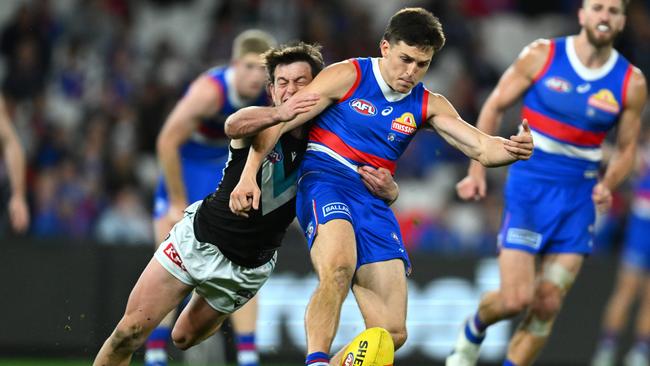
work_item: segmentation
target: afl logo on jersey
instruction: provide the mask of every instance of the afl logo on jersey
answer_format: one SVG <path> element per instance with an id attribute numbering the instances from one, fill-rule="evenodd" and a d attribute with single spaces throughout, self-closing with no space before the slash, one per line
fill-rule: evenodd
<path id="1" fill-rule="evenodd" d="M 352 109 L 356 112 L 362 115 L 369 116 L 374 116 L 377 112 L 377 108 L 370 102 L 363 99 L 353 99 L 349 104 Z"/>
<path id="2" fill-rule="evenodd" d="M 620 106 L 614 95 L 610 90 L 606 89 L 600 89 L 597 93 L 590 96 L 588 100 L 588 105 L 593 107 L 610 113 L 617 114 L 620 110 Z"/>
<path id="3" fill-rule="evenodd" d="M 562 93 L 568 93 L 572 91 L 572 86 L 569 82 L 562 78 L 555 76 L 546 79 L 544 83 L 546 87 L 554 91 Z"/>
<path id="4" fill-rule="evenodd" d="M 408 135 L 411 135 L 415 133 L 417 129 L 417 125 L 414 117 L 412 113 L 408 112 L 403 114 L 398 118 L 393 120 L 391 125 L 391 129 L 400 133 Z"/>

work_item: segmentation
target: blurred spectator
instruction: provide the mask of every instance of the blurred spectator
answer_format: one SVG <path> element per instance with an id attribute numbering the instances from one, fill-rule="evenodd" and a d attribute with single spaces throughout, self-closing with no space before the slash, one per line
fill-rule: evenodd
<path id="1" fill-rule="evenodd" d="M 137 244 L 150 242 L 150 229 L 138 221 L 147 217 L 156 174 L 153 155 L 156 137 L 174 102 L 183 94 L 190 77 L 206 67 L 229 62 L 230 46 L 235 35 L 251 25 L 268 30 L 282 42 L 296 39 L 323 44 L 327 61 L 375 53 L 387 16 L 403 6 L 424 6 L 440 17 L 447 35 L 447 45 L 435 59 L 424 83 L 429 89 L 447 95 L 464 118 L 473 123 L 484 97 L 522 46 L 534 39 L 569 31 L 581 0 L 538 2 L 511 0 L 467 0 L 351 1 L 257 0 L 253 1 L 165 0 L 130 2 L 123 0 L 73 0 L 65 2 L 23 1 L 17 6 L 0 1 L 0 9 L 11 15 L 0 25 L 1 85 L 8 98 L 8 109 L 27 154 L 29 194 L 33 220 L 30 235 L 89 238 Z M 403 192 L 395 206 L 408 249 L 460 254 L 493 254 L 501 217 L 500 192 L 491 189 L 489 198 L 481 204 L 462 204 L 456 200 L 452 185 L 469 163 L 435 133 L 419 134 L 398 164 L 397 177 Z M 650 20 L 647 1 L 632 0 L 628 12 L 628 28 L 619 43 L 621 53 L 650 75 Z M 601 234 L 614 243 L 620 235 L 615 229 L 627 214 L 627 191 L 623 191 Z M 512 134 L 519 116 L 509 110 L 501 135 Z M 492 187 L 499 187 L 504 178 L 501 170 L 492 170 L 489 177 Z"/>
<path id="2" fill-rule="evenodd" d="M 151 220 L 148 214 L 143 208 L 143 203 L 136 189 L 130 186 L 126 186 L 117 191 L 112 199 L 112 203 L 103 213 L 99 219 L 96 228 L 95 236 L 101 243 L 108 244 L 131 245 L 149 245 L 153 240 L 153 229 L 151 224 Z"/>

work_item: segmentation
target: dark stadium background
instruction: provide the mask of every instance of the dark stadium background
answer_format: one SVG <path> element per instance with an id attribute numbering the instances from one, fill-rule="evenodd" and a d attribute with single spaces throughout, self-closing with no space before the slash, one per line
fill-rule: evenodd
<path id="1" fill-rule="evenodd" d="M 7 226 L 6 209 L 8 184 L 3 164 L 0 170 L 0 365 L 88 364 L 121 315 L 131 287 L 151 255 L 154 241 L 151 223 L 152 194 L 158 172 L 155 156 L 155 138 L 166 116 L 189 82 L 207 67 L 228 63 L 232 38 L 246 28 L 261 28 L 273 33 L 281 43 L 296 39 L 322 44 L 327 63 L 356 56 L 378 56 L 378 42 L 388 17 L 402 6 L 425 6 L 441 19 L 448 39 L 445 48 L 437 55 L 424 82 L 429 89 L 446 95 L 466 121 L 475 122 L 480 106 L 502 72 L 525 45 L 535 39 L 574 33 L 579 30 L 575 14 L 582 0 L 527 1 L 501 0 L 426 1 L 200 0 L 31 0 L 4 0 L 0 2 L 0 80 L 2 92 L 28 158 L 28 184 L 31 224 L 26 235 L 14 235 Z M 501 186 L 507 170 L 495 168 L 489 172 L 489 197 L 481 203 L 461 203 L 455 196 L 454 185 L 464 174 L 468 161 L 433 133 L 421 133 L 400 161 L 396 177 L 402 191 L 395 207 L 414 266 L 409 303 L 409 342 L 398 354 L 397 364 L 440 364 L 452 345 L 461 322 L 476 306 L 480 293 L 498 285 L 495 257 L 495 239 L 501 216 Z M 587 365 L 597 339 L 602 309 L 614 282 L 618 253 L 631 191 L 627 183 L 616 195 L 612 212 L 599 218 L 595 255 L 588 261 L 559 318 L 557 328 L 538 364 Z M 263 364 L 301 365 L 303 357 L 302 313 L 314 282 L 301 234 L 294 228 L 280 254 L 278 269 L 262 293 L 259 341 Z M 650 75 L 650 0 L 633 0 L 628 10 L 627 28 L 617 44 L 620 53 Z M 511 323 L 492 330 L 484 350 L 484 361 L 496 363 L 502 359 Z M 359 316 L 352 302 L 345 304 L 338 345 L 362 329 Z M 518 111 L 515 107 L 506 115 L 500 135 L 507 136 L 517 129 Z M 227 330 L 216 342 L 221 355 L 210 355 L 232 362 Z M 632 340 L 626 333 L 622 349 Z"/>

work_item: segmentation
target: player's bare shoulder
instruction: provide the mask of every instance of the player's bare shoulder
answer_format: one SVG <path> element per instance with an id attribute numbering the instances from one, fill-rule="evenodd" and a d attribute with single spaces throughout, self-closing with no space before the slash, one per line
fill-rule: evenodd
<path id="1" fill-rule="evenodd" d="M 647 95 L 648 91 L 647 86 L 647 81 L 642 71 L 638 68 L 633 66 L 629 81 L 627 87 L 625 105 L 638 108 L 640 112 L 646 103 Z"/>
<path id="2" fill-rule="evenodd" d="M 207 116 L 214 114 L 220 109 L 224 102 L 223 87 L 216 81 L 206 74 L 202 74 L 197 77 L 190 85 L 188 90 L 182 100 L 183 102 L 192 104 L 203 114 Z"/>
<path id="3" fill-rule="evenodd" d="M 357 83 L 357 79 L 360 78 L 359 72 L 353 61 L 349 60 L 335 63 L 327 67 L 316 76 L 312 83 L 305 87 L 305 90 L 314 91 L 318 92 L 322 96 L 335 100 L 340 99 Z"/>
<path id="4" fill-rule="evenodd" d="M 548 39 L 537 39 L 523 48 L 513 66 L 517 69 L 518 72 L 527 76 L 532 80 L 543 69 L 550 57 L 552 57 L 553 47 L 553 41 Z"/>

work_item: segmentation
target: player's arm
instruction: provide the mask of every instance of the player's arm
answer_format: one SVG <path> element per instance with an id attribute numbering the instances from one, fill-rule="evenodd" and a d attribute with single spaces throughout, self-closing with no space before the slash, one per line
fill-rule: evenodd
<path id="1" fill-rule="evenodd" d="M 3 101 L 0 97 L 0 146 L 2 147 L 5 164 L 7 167 L 11 189 L 11 195 L 8 208 L 11 224 L 14 230 L 18 232 L 23 232 L 27 227 L 29 223 L 29 213 L 26 201 L 25 174 L 25 155 L 18 138 L 13 128 Z"/>
<path id="2" fill-rule="evenodd" d="M 485 102 L 480 112 L 476 127 L 489 135 L 495 135 L 498 131 L 504 112 L 521 98 L 525 92 L 533 83 L 535 78 L 543 69 L 551 49 L 549 40 L 540 39 L 535 41 L 524 48 L 513 64 L 504 72 L 497 85 Z M 485 167 L 476 161 L 471 161 L 466 178 L 457 184 L 457 190 L 460 197 L 466 199 L 484 197 L 486 193 L 485 172 Z"/>
<path id="3" fill-rule="evenodd" d="M 264 130 L 253 138 L 248 158 L 244 169 L 240 181 L 231 194 L 230 201 L 231 210 L 236 214 L 243 214 L 252 207 L 257 209 L 259 204 L 259 189 L 256 182 L 256 175 L 265 157 L 273 148 L 282 134 L 301 126 L 311 120 L 336 101 L 342 98 L 352 87 L 356 79 L 356 68 L 350 62 L 344 61 L 329 66 L 319 73 L 310 84 L 306 86 L 290 98 L 301 98 L 305 95 L 311 94 L 319 96 L 317 103 L 307 111 L 299 114 L 289 121 L 282 122 Z"/>
<path id="4" fill-rule="evenodd" d="M 429 97 L 428 111 L 432 111 L 427 120 L 446 141 L 472 159 L 477 161 L 484 166 L 491 167 L 506 165 L 519 160 L 526 160 L 532 155 L 533 147 L 532 137 L 526 121 L 522 123 L 523 129 L 519 134 L 508 139 L 489 135 L 470 125 L 461 118 L 446 98 L 438 94 L 431 93 Z"/>
<path id="5" fill-rule="evenodd" d="M 185 187 L 182 178 L 182 170 L 179 149 L 186 142 L 197 128 L 202 119 L 214 115 L 221 107 L 224 97 L 220 91 L 207 76 L 201 76 L 193 82 L 187 94 L 178 102 L 165 122 L 157 140 L 157 155 L 162 168 L 170 203 L 170 214 L 182 217 L 182 210 L 188 205 Z"/>
<path id="6" fill-rule="evenodd" d="M 266 107 L 250 107 L 241 109 L 228 117 L 225 124 L 225 134 L 232 139 L 240 139 L 253 136 L 257 134 L 262 130 L 280 123 L 289 121 L 301 113 L 305 113 L 315 106 L 319 99 L 319 95 L 314 93 L 309 93 L 294 96 L 280 106 Z"/>
<path id="7" fill-rule="evenodd" d="M 261 131 L 252 141 L 246 163 L 242 171 L 239 182 L 231 192 L 229 204 L 231 211 L 237 215 L 248 217 L 248 211 L 252 208 L 257 210 L 259 207 L 259 200 L 261 196 L 261 191 L 257 184 L 257 173 L 263 162 L 265 157 L 272 149 L 275 143 L 275 136 L 281 136 L 282 125 L 275 125 Z"/>
<path id="8" fill-rule="evenodd" d="M 625 105 L 624 109 L 619 120 L 619 126 L 616 144 L 605 173 L 602 179 L 594 188 L 592 196 L 595 203 L 599 211 L 606 212 L 611 204 L 611 193 L 629 174 L 633 168 L 637 150 L 637 140 L 640 133 L 641 121 L 641 115 L 646 102 L 647 94 L 647 87 L 646 80 L 640 70 L 635 68 L 632 73 L 627 87 Z"/>

